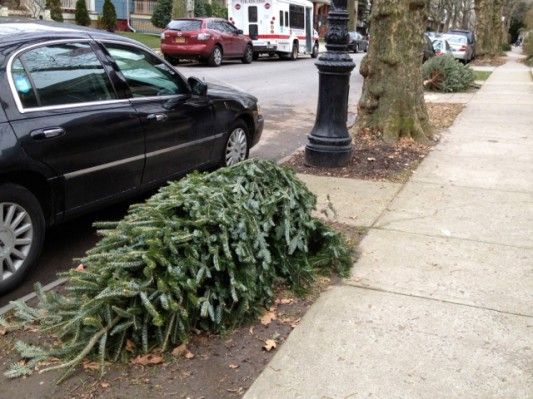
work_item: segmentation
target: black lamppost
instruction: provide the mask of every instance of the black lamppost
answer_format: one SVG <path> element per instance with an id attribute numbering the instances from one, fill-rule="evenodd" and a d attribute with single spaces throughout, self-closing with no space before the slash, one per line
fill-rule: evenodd
<path id="1" fill-rule="evenodd" d="M 348 15 L 346 10 L 347 0 L 333 0 L 328 16 L 328 31 L 326 35 L 326 53 L 322 54 L 316 63 L 319 73 L 319 94 L 316 121 L 312 130 L 308 137 L 308 143 L 305 149 L 305 163 L 310 166 L 325 167 L 340 167 L 348 164 L 352 151 L 351 138 L 346 128 L 350 73 L 356 66 L 346 51 L 349 38 L 347 29 Z"/>

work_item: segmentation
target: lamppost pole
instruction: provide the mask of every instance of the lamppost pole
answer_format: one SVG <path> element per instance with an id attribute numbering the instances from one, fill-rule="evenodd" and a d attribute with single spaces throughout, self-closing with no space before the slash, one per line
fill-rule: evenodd
<path id="1" fill-rule="evenodd" d="M 326 53 L 322 54 L 315 64 L 319 71 L 319 94 L 316 119 L 314 127 L 308 137 L 308 143 L 305 149 L 305 163 L 310 166 L 325 167 L 340 167 L 346 165 L 350 158 L 352 151 L 351 138 L 346 127 L 350 74 L 356 65 L 346 51 L 349 37 L 347 29 L 348 15 L 346 10 L 347 0 L 333 0 L 328 16 L 328 30 L 326 36 Z"/>

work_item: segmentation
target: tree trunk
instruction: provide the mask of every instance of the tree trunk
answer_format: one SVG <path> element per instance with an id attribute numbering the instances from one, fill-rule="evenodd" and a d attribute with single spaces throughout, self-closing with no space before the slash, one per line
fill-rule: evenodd
<path id="1" fill-rule="evenodd" d="M 475 0 L 476 26 L 476 56 L 495 56 L 501 53 L 502 34 L 503 30 L 502 25 L 502 16 L 503 0 Z"/>
<path id="2" fill-rule="evenodd" d="M 422 51 L 424 44 L 424 28 L 426 23 L 425 0 L 375 0 L 372 7 L 370 30 L 370 45 L 368 53 L 361 62 L 360 71 L 364 78 L 363 90 L 358 109 L 358 128 L 368 128 L 382 136 L 385 141 L 393 142 L 402 137 L 410 137 L 418 141 L 426 141 L 430 135 L 428 116 L 424 99 L 423 80 L 421 71 Z"/>
<path id="3" fill-rule="evenodd" d="M 357 12 L 358 0 L 349 0 L 347 1 L 348 23 L 348 31 L 356 31 L 357 23 Z"/>
<path id="4" fill-rule="evenodd" d="M 187 0 L 173 0 L 172 5 L 172 18 L 174 19 L 190 17 L 189 16 L 187 8 Z"/>

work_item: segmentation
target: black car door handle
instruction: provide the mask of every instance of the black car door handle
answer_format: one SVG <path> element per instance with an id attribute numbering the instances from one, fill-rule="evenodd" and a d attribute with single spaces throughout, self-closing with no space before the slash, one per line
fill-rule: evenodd
<path id="1" fill-rule="evenodd" d="M 163 122 L 164 121 L 167 119 L 167 115 L 163 113 L 155 113 L 147 115 L 146 119 L 149 121 Z"/>
<path id="2" fill-rule="evenodd" d="M 33 139 L 39 140 L 52 138 L 60 136 L 64 134 L 65 132 L 63 128 L 47 128 L 45 129 L 40 129 L 32 131 L 30 134 Z"/>

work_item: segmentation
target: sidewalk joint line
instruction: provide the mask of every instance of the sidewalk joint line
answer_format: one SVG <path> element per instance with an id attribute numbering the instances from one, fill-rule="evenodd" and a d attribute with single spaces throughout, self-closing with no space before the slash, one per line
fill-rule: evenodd
<path id="1" fill-rule="evenodd" d="M 448 186 L 449 187 L 454 187 L 471 189 L 478 190 L 494 191 L 499 192 L 517 194 L 533 194 L 533 189 L 532 191 L 512 190 L 508 190 L 496 188 L 491 188 L 479 186 L 470 186 L 446 182 L 446 183 L 441 182 L 441 183 L 436 182 L 428 181 L 417 180 L 416 175 L 413 180 L 410 180 L 410 182 L 415 183 L 432 185 L 444 187 Z"/>
<path id="2" fill-rule="evenodd" d="M 368 228 L 371 229 L 383 231 L 387 231 L 403 233 L 413 235 L 423 236 L 433 238 L 450 239 L 462 241 L 467 241 L 477 243 L 507 247 L 516 249 L 520 249 L 533 250 L 533 246 L 522 246 L 502 243 L 475 239 L 463 237 L 454 236 L 436 235 L 425 233 L 414 232 L 391 228 L 377 226 Z"/>
<path id="3" fill-rule="evenodd" d="M 497 312 L 503 314 L 507 315 L 518 316 L 528 318 L 533 318 L 533 315 L 529 315 L 520 313 L 512 312 L 505 311 L 489 307 L 470 304 L 464 303 L 443 299 L 428 297 L 420 295 L 404 293 L 402 292 L 392 291 L 380 288 L 360 285 L 355 283 L 351 283 L 343 281 L 343 286 L 368 290 L 384 293 L 409 297 L 428 300 L 438 302 L 455 305 L 484 310 Z"/>

